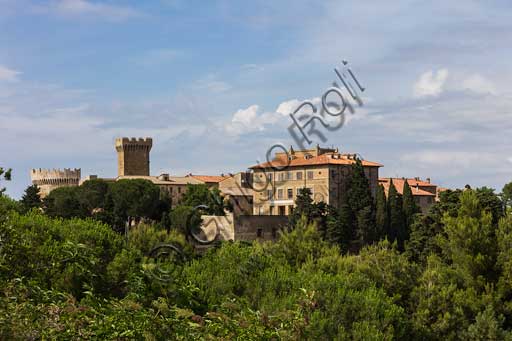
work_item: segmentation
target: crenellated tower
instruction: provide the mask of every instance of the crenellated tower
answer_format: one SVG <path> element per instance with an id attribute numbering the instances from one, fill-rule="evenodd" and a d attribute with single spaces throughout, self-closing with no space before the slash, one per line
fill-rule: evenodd
<path id="1" fill-rule="evenodd" d="M 147 137 L 145 138 L 131 138 L 123 137 L 121 138 L 117 138 L 115 142 L 115 146 L 118 156 L 118 176 L 150 176 L 150 161 L 149 156 L 152 145 L 152 138 Z"/>
<path id="2" fill-rule="evenodd" d="M 78 186 L 81 176 L 81 169 L 46 169 L 31 169 L 30 174 L 32 183 L 37 185 L 40 189 L 40 196 L 45 197 L 53 190 L 60 187 L 65 187 Z"/>

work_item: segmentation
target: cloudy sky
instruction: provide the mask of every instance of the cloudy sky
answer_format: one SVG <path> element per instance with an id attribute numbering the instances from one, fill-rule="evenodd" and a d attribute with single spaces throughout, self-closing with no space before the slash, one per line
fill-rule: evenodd
<path id="1" fill-rule="evenodd" d="M 512 93 L 508 86 L 512 77 L 512 8 L 508 0 L 420 1 L 405 0 L 331 1 L 240 1 L 230 0 L 208 1 L 178 0 L 131 1 L 69 0 L 0 0 L 0 166 L 13 167 L 13 181 L 5 183 L 11 196 L 19 197 L 30 181 L 29 168 L 82 168 L 82 175 L 116 176 L 114 141 L 117 136 L 154 137 L 151 170 L 153 174 L 165 171 L 175 175 L 194 173 L 216 174 L 244 170 L 258 160 L 264 160 L 267 148 L 276 143 L 287 145 L 294 143 L 287 130 L 292 121 L 287 114 L 303 100 L 317 101 L 336 79 L 333 69 L 346 59 L 365 89 L 362 107 L 355 106 L 342 129 L 324 132 L 327 140 L 323 145 L 338 146 L 342 151 L 359 153 L 366 159 L 382 163 L 381 176 L 431 177 L 433 182 L 446 187 L 489 186 L 499 190 L 512 179 Z"/>

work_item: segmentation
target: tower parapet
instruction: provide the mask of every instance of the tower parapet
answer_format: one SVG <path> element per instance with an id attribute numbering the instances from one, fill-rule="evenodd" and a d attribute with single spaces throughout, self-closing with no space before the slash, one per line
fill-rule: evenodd
<path id="1" fill-rule="evenodd" d="M 150 161 L 149 156 L 152 145 L 152 138 L 148 137 L 144 138 L 133 138 L 124 137 L 120 138 L 116 138 L 115 146 L 118 156 L 118 176 L 127 176 L 131 175 L 146 176 L 150 176 Z"/>
<path id="2" fill-rule="evenodd" d="M 54 189 L 61 187 L 65 187 L 78 186 L 80 181 L 81 175 L 81 169 L 79 168 L 72 169 L 68 168 L 62 169 L 40 169 L 31 169 L 30 174 L 32 183 L 37 185 L 40 189 L 40 193 L 41 197 L 45 197 Z"/>

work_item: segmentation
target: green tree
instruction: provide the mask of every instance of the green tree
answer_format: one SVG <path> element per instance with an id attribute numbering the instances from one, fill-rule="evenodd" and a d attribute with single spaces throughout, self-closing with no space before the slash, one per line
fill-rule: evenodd
<path id="1" fill-rule="evenodd" d="M 220 191 L 216 188 L 210 189 L 204 184 L 199 184 L 195 185 L 191 184 L 187 184 L 187 189 L 180 202 L 180 205 L 194 207 L 201 205 L 207 205 L 208 209 L 207 212 L 212 215 L 225 215 L 224 209 L 227 208 L 221 195 Z"/>
<path id="2" fill-rule="evenodd" d="M 376 233 L 377 239 L 381 239 L 385 237 L 388 230 L 388 212 L 387 201 L 384 188 L 382 185 L 379 185 L 377 189 L 376 196 Z"/>
<path id="3" fill-rule="evenodd" d="M 416 203 L 410 187 L 406 179 L 404 182 L 403 195 L 402 199 L 403 203 L 403 210 L 405 218 L 405 222 L 407 227 L 407 235 L 409 232 L 409 226 L 412 224 L 415 214 L 420 213 L 420 209 Z"/>
<path id="4" fill-rule="evenodd" d="M 447 215 L 442 219 L 445 226 L 443 234 L 439 236 L 439 244 L 446 258 L 450 261 L 454 268 L 460 269 L 469 276 L 467 280 L 475 281 L 475 285 L 483 287 L 486 281 L 495 280 L 496 274 L 494 270 L 497 254 L 496 246 L 497 242 L 495 238 L 496 232 L 496 226 L 492 221 L 492 213 L 484 209 L 482 209 L 476 192 L 472 190 L 465 190 L 460 197 L 461 203 L 457 217 L 451 217 Z"/>
<path id="5" fill-rule="evenodd" d="M 323 238 L 328 239 L 327 215 L 329 208 L 324 202 L 314 203 L 312 197 L 310 188 L 301 188 L 297 196 L 293 212 L 289 218 L 289 226 L 292 230 L 304 215 L 308 223 L 315 223 L 319 232 Z"/>
<path id="6" fill-rule="evenodd" d="M 361 246 L 370 243 L 376 238 L 375 215 L 374 200 L 372 196 L 370 186 L 368 180 L 365 175 L 363 166 L 361 160 L 357 159 L 355 163 L 351 165 L 351 174 L 348 183 L 347 198 L 346 196 L 347 202 L 351 209 L 355 218 L 354 227 L 356 240 Z"/>
<path id="7" fill-rule="evenodd" d="M 512 205 L 512 182 L 510 182 L 503 187 L 501 196 L 502 200 L 503 203 L 505 207 L 511 207 Z"/>
<path id="8" fill-rule="evenodd" d="M 504 215 L 502 202 L 500 198 L 494 191 L 494 189 L 490 188 L 484 186 L 475 190 L 476 195 L 479 202 L 479 208 L 488 212 L 491 213 L 492 217 L 493 224 L 497 224 L 498 222 Z"/>
<path id="9" fill-rule="evenodd" d="M 51 191 L 48 196 L 44 198 L 43 205 L 45 212 L 50 216 L 54 217 L 71 218 L 75 217 L 80 218 L 86 217 L 88 214 L 80 204 L 79 187 L 60 187 Z"/>
<path id="10" fill-rule="evenodd" d="M 106 205 L 107 195 L 109 191 L 109 185 L 106 181 L 99 179 L 92 179 L 84 182 L 80 187 L 80 203 L 83 207 L 85 211 L 92 215 L 93 211 L 97 211 L 104 210 Z"/>
<path id="11" fill-rule="evenodd" d="M 405 217 L 404 218 L 402 199 L 401 195 L 397 191 L 391 179 L 388 194 L 388 219 L 389 223 L 388 232 L 388 239 L 392 242 L 397 241 L 399 249 L 402 250 L 406 236 L 406 232 Z"/>
<path id="12" fill-rule="evenodd" d="M 42 201 L 39 194 L 40 190 L 38 186 L 35 184 L 32 185 L 27 187 L 24 194 L 21 199 L 20 203 L 24 212 L 27 212 L 34 208 L 41 208 L 42 206 Z"/>
<path id="13" fill-rule="evenodd" d="M 144 218 L 149 218 L 154 217 L 155 212 L 159 203 L 160 191 L 158 187 L 148 180 L 138 179 L 122 179 L 111 184 L 110 188 L 113 202 L 113 210 L 116 221 L 117 229 L 124 227 L 120 223 L 127 223 L 129 227 L 134 219 L 137 222 Z"/>
<path id="14" fill-rule="evenodd" d="M 2 176 L 5 181 L 10 181 L 12 177 L 12 169 L 5 169 L 1 167 L 0 168 L 0 179 L 2 179 Z M 5 188 L 1 187 L 0 188 L 0 195 L 2 195 L 4 191 L 5 193 Z"/>

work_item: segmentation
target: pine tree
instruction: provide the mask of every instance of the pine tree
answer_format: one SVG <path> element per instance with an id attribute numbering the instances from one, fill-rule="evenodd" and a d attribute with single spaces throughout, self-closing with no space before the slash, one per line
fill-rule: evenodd
<path id="1" fill-rule="evenodd" d="M 22 206 L 23 211 L 26 212 L 30 211 L 33 208 L 41 208 L 42 206 L 42 201 L 39 194 L 40 190 L 38 186 L 35 184 L 27 187 L 23 196 L 20 202 Z"/>
<path id="2" fill-rule="evenodd" d="M 382 239 L 385 237 L 388 230 L 388 210 L 386 197 L 384 188 L 381 184 L 377 189 L 376 196 L 376 239 Z"/>
<path id="3" fill-rule="evenodd" d="M 413 196 L 412 191 L 406 179 L 404 182 L 403 195 L 402 199 L 403 201 L 403 212 L 405 217 L 405 221 L 407 229 L 407 231 L 410 231 L 409 227 L 412 223 L 415 214 L 420 213 L 420 209 L 416 203 Z"/>
<path id="4" fill-rule="evenodd" d="M 400 193 L 399 195 L 391 179 L 388 194 L 388 221 L 389 221 L 387 237 L 392 242 L 397 241 L 399 249 L 402 250 L 403 248 L 405 237 L 405 221 L 403 211 L 402 199 Z"/>
<path id="5" fill-rule="evenodd" d="M 355 163 L 352 166 L 352 171 L 348 186 L 347 199 L 351 210 L 355 218 L 355 222 L 354 226 L 355 238 L 363 245 L 372 242 L 375 237 L 375 209 L 370 187 L 368 180 L 365 175 L 361 160 L 357 159 Z"/>

